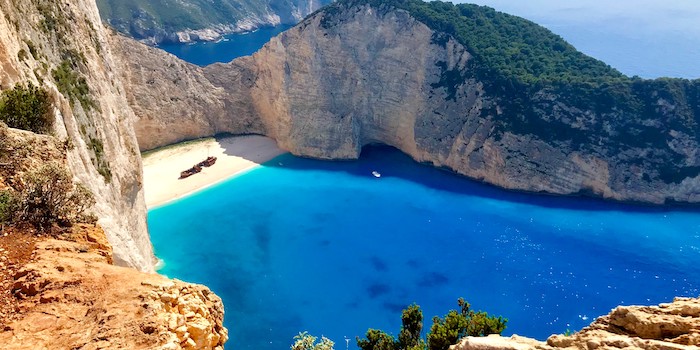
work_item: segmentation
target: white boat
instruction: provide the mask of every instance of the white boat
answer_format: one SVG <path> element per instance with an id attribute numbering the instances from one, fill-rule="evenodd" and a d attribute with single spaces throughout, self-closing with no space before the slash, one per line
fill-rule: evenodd
<path id="1" fill-rule="evenodd" d="M 381 174 L 377 171 L 372 171 L 372 175 L 377 178 L 380 178 L 381 176 Z"/>

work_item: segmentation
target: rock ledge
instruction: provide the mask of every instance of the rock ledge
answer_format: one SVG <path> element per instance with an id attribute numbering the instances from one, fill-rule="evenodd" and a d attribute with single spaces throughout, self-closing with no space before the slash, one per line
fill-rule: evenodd
<path id="1" fill-rule="evenodd" d="M 553 335 L 543 342 L 515 335 L 511 337 L 493 336 L 479 338 L 475 337 L 467 337 L 458 344 L 451 347 L 451 350 L 509 350 L 540 349 L 544 350 L 557 349 L 682 349 L 697 348 L 700 344 L 700 298 L 676 298 L 672 303 L 662 304 L 658 306 L 620 306 L 612 310 L 610 314 L 598 318 L 591 325 L 576 333 L 569 336 L 563 335 Z"/>

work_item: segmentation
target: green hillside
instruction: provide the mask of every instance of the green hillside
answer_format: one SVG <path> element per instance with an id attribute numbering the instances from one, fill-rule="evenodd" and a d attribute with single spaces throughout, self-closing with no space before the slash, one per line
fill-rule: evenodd
<path id="1" fill-rule="evenodd" d="M 443 69 L 442 78 L 436 87 L 443 87 L 448 93 L 448 99 L 454 99 L 457 88 L 467 79 L 475 78 L 483 83 L 501 111 L 497 113 L 496 108 L 483 110 L 484 117 L 495 115 L 498 121 L 497 133 L 509 132 L 524 135 L 532 135 L 539 139 L 554 143 L 562 143 L 574 151 L 580 150 L 610 154 L 623 152 L 632 147 L 668 150 L 672 133 L 683 132 L 690 139 L 700 142 L 700 80 L 662 78 L 649 80 L 626 76 L 603 62 L 587 56 L 547 29 L 523 18 L 506 14 L 484 6 L 413 0 L 347 0 L 328 6 L 321 11 L 323 26 L 332 27 L 341 19 L 337 15 L 345 9 L 367 4 L 386 12 L 401 8 L 437 32 L 433 39 L 435 43 L 444 45 L 449 37 L 453 37 L 467 48 L 474 57 L 469 67 L 463 71 Z M 651 152 L 643 159 L 629 160 L 643 165 L 655 164 L 663 180 L 676 183 L 687 176 L 700 174 L 700 167 L 682 165 L 687 156 L 681 149 L 670 153 Z M 681 172 L 669 173 L 664 167 L 669 161 L 683 168 Z M 569 119 L 583 116 L 587 116 L 580 127 L 574 128 Z M 562 109 L 559 103 L 564 103 L 566 108 Z"/>

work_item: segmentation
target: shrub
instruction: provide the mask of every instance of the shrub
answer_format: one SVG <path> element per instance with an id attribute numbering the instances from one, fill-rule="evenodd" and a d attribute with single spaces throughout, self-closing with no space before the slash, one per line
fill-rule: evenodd
<path id="1" fill-rule="evenodd" d="M 486 312 L 471 310 L 469 303 L 459 297 L 458 303 L 460 311 L 452 310 L 443 318 L 433 317 L 433 324 L 427 336 L 427 345 L 421 337 L 423 315 L 420 307 L 414 304 L 402 311 L 402 325 L 398 340 L 382 331 L 373 329 L 368 330 L 365 339 L 357 338 L 357 345 L 361 350 L 447 350 L 452 345 L 456 344 L 460 338 L 467 336 L 485 336 L 491 334 L 500 334 L 506 327 L 507 319 L 500 317 L 489 316 Z"/>
<path id="2" fill-rule="evenodd" d="M 29 52 L 32 56 L 35 59 L 39 59 L 39 53 L 37 48 L 31 40 L 24 41 L 27 46 L 29 50 Z"/>
<path id="3" fill-rule="evenodd" d="M 52 112 L 53 103 L 47 91 L 34 85 L 30 82 L 26 87 L 20 84 L 15 85 L 13 89 L 4 91 L 0 97 L 0 120 L 6 123 L 9 127 L 27 130 L 37 133 L 47 133 L 52 130 L 54 120 Z"/>
<path id="4" fill-rule="evenodd" d="M 294 337 L 295 342 L 291 347 L 292 350 L 334 350 L 334 342 L 325 337 L 322 337 L 320 342 L 316 344 L 317 337 L 312 336 L 306 332 L 302 332 Z"/>
<path id="5" fill-rule="evenodd" d="M 66 168 L 54 163 L 49 163 L 36 170 L 25 174 L 22 178 L 24 187 L 20 192 L 17 204 L 17 211 L 14 219 L 21 222 L 26 222 L 41 228 L 45 228 L 55 223 L 66 225 L 86 219 L 85 211 L 95 204 L 94 195 L 82 184 L 73 184 L 71 176 Z"/>
<path id="6" fill-rule="evenodd" d="M 420 350 L 425 348 L 425 344 L 421 337 L 421 333 L 423 325 L 423 314 L 418 305 L 413 304 L 402 311 L 402 325 L 398 339 L 398 345 L 400 349 L 413 350 Z"/>
<path id="7" fill-rule="evenodd" d="M 27 59 L 28 58 L 28 54 L 25 49 L 20 49 L 18 52 L 17 56 L 20 61 L 23 61 Z"/>
<path id="8" fill-rule="evenodd" d="M 398 349 L 398 344 L 394 337 L 389 335 L 383 331 L 375 329 L 369 329 L 366 334 L 366 338 L 364 339 L 357 338 L 357 344 L 360 349 L 365 350 L 393 350 Z"/>
<path id="9" fill-rule="evenodd" d="M 451 309 L 444 318 L 436 317 L 433 318 L 433 324 L 428 335 L 428 350 L 447 350 L 450 345 L 456 344 L 458 340 L 466 336 L 486 336 L 490 334 L 499 334 L 506 328 L 507 319 L 500 317 L 490 316 L 485 312 L 480 311 L 476 312 L 470 309 L 470 304 L 462 298 L 458 298 L 458 304 L 460 308 L 460 312 Z"/>
<path id="10" fill-rule="evenodd" d="M 81 76 L 77 70 L 77 63 L 85 57 L 78 54 L 70 54 L 67 59 L 64 59 L 58 67 L 52 71 L 52 75 L 56 83 L 58 89 L 69 101 L 73 107 L 75 101 L 78 101 L 86 112 L 97 106 L 96 102 L 90 97 L 90 89 L 85 78 Z"/>
<path id="11" fill-rule="evenodd" d="M 11 221 L 12 215 L 14 211 L 14 207 L 16 204 L 14 193 L 9 190 L 0 191 L 0 225 Z"/>

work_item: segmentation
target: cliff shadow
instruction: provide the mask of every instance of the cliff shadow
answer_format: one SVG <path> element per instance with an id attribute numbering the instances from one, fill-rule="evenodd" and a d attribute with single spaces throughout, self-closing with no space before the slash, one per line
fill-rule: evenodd
<path id="1" fill-rule="evenodd" d="M 660 212 L 677 211 L 700 212 L 700 208 L 693 206 L 655 206 L 631 203 L 617 202 L 594 197 L 584 193 L 578 195 L 564 196 L 539 193 L 508 190 L 463 176 L 445 168 L 437 168 L 429 164 L 424 164 L 417 162 L 396 148 L 381 144 L 374 144 L 363 147 L 359 160 L 326 161 L 299 157 L 288 154 L 281 155 L 263 164 L 269 167 L 281 167 L 300 170 L 321 170 L 333 172 L 343 172 L 356 176 L 374 178 L 380 181 L 385 178 L 393 177 L 417 183 L 436 190 L 447 191 L 458 194 L 476 196 L 519 203 L 524 203 L 543 207 L 595 211 L 609 211 L 613 210 L 639 212 Z"/>
<path id="2" fill-rule="evenodd" d="M 255 163 L 260 164 L 270 161 L 270 159 L 287 152 L 278 147 L 274 139 L 264 136 L 255 134 L 239 135 L 227 134 L 218 134 L 214 136 L 215 140 L 222 149 L 225 155 L 239 157 Z"/>

